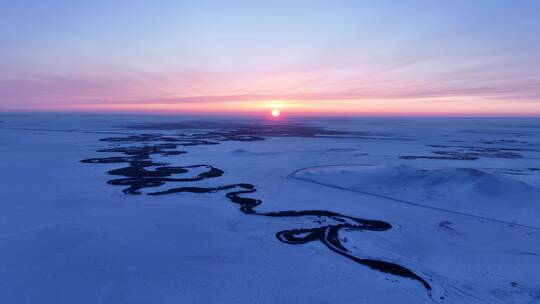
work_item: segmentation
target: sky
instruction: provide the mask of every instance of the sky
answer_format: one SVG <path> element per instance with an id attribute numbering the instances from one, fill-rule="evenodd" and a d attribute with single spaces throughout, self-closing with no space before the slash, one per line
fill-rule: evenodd
<path id="1" fill-rule="evenodd" d="M 180 113 L 261 113 L 278 107 L 282 113 L 344 115 L 540 115 L 540 1 L 339 1 L 164 1 L 5 0 L 0 2 L 0 111 L 153 112 Z"/>

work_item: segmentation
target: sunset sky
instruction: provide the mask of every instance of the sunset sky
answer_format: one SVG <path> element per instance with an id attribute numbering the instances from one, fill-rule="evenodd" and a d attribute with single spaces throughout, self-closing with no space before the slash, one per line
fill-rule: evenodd
<path id="1" fill-rule="evenodd" d="M 306 114 L 357 114 L 540 115 L 540 1 L 207 1 L 0 1 L 0 111 L 86 111 L 196 113 L 258 113 L 277 108 L 283 113 Z"/>

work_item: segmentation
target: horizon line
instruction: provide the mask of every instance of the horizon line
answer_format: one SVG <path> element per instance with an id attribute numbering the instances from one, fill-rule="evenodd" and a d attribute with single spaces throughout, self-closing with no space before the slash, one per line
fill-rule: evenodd
<path id="1" fill-rule="evenodd" d="M 230 111 L 226 112 L 204 111 L 188 111 L 184 112 L 176 111 L 148 111 L 150 110 L 140 111 L 135 110 L 129 111 L 102 111 L 98 110 L 94 111 L 64 110 L 19 109 L 5 110 L 0 110 L 0 115 L 36 114 L 51 115 L 103 115 L 112 116 L 116 115 L 125 116 L 165 116 L 170 117 L 179 116 L 177 117 L 198 116 L 227 117 L 242 117 L 249 118 L 268 117 L 270 114 L 266 111 Z M 493 113 L 397 113 L 369 112 L 347 113 L 336 112 L 334 113 L 308 112 L 301 113 L 301 112 L 292 111 L 288 113 L 282 113 L 282 117 L 274 119 L 279 120 L 290 118 L 325 118 L 329 117 L 334 118 L 352 118 L 356 117 L 361 118 L 377 117 L 382 118 L 388 117 L 417 118 L 441 117 L 450 118 L 540 118 L 540 113 L 515 113 L 511 114 Z"/>

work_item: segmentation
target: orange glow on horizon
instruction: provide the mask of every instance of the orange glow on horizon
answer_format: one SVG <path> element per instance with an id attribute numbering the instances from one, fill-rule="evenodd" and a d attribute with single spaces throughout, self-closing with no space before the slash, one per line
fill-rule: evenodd
<path id="1" fill-rule="evenodd" d="M 272 116 L 276 118 L 280 116 L 281 113 L 279 109 L 275 108 L 276 109 L 272 109 L 271 114 Z"/>
<path id="2" fill-rule="evenodd" d="M 485 99 L 468 97 L 408 99 L 367 99 L 363 100 L 350 99 L 318 101 L 308 100 L 268 101 L 251 101 L 189 102 L 176 103 L 172 102 L 135 102 L 131 101 L 67 104 L 69 103 L 55 104 L 51 103 L 37 107 L 19 108 L 14 110 L 23 111 L 111 112 L 122 113 L 203 114 L 232 115 L 247 115 L 262 116 L 269 111 L 274 118 L 274 110 L 280 113 L 284 108 L 290 116 L 349 116 L 353 115 L 394 116 L 404 115 L 419 116 L 446 116 L 521 116 L 525 115 L 534 116 L 540 115 L 540 102 L 528 101 L 519 101 L 519 106 L 514 102 L 497 99 Z"/>

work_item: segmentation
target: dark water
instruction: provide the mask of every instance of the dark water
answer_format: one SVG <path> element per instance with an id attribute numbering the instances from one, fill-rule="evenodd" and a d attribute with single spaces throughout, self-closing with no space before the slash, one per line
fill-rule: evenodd
<path id="1" fill-rule="evenodd" d="M 141 194 L 141 189 L 149 189 L 167 184 L 186 182 L 194 182 L 222 176 L 224 171 L 211 165 L 203 164 L 196 164 L 188 166 L 171 166 L 167 163 L 152 161 L 152 155 L 172 156 L 187 153 L 176 149 L 183 146 L 216 145 L 221 141 L 237 140 L 242 141 L 258 141 L 269 135 L 267 131 L 258 133 L 251 129 L 241 131 L 215 131 L 199 134 L 166 136 L 158 134 L 144 134 L 104 138 L 100 141 L 110 143 L 111 147 L 99 150 L 97 152 L 118 152 L 123 156 L 84 159 L 82 163 L 124 163 L 125 167 L 107 171 L 110 175 L 119 177 L 107 182 L 112 185 L 124 186 L 124 193 L 132 195 Z M 393 227 L 385 221 L 364 219 L 324 210 L 313 210 L 258 212 L 255 208 L 262 204 L 262 200 L 248 196 L 257 192 L 255 185 L 248 183 L 238 183 L 215 187 L 174 187 L 164 191 L 148 192 L 147 195 L 168 195 L 181 192 L 202 193 L 224 192 L 227 198 L 233 203 L 238 205 L 241 212 L 247 215 L 286 218 L 301 218 L 311 223 L 305 227 L 277 232 L 275 237 L 284 243 L 298 245 L 319 241 L 332 251 L 357 263 L 382 272 L 415 280 L 422 284 L 430 296 L 432 287 L 426 279 L 407 268 L 397 264 L 380 260 L 358 257 L 348 250 L 339 236 L 340 230 L 376 231 L 383 232 Z M 292 133 L 296 136 L 317 136 L 318 129 L 314 128 L 304 129 L 296 128 L 285 128 L 285 132 Z M 129 143 L 138 145 L 126 146 L 119 145 Z"/>

